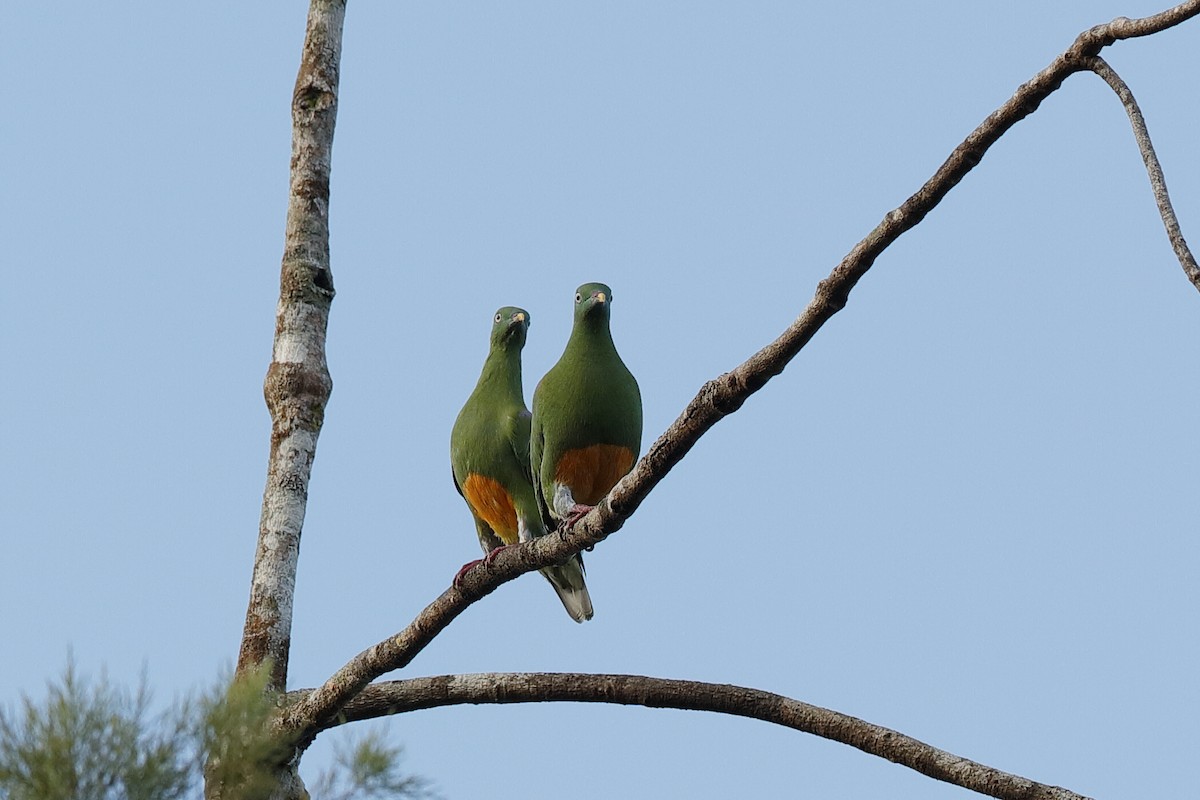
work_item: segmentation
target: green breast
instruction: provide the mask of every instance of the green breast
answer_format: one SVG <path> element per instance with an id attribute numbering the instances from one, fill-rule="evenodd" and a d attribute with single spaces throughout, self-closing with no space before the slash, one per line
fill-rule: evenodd
<path id="1" fill-rule="evenodd" d="M 610 337 L 595 341 L 576 342 L 575 336 L 560 360 L 540 382 L 534 396 L 534 426 L 544 439 L 544 458 L 556 460 L 566 451 L 601 444 L 618 445 L 640 454 L 642 426 L 642 405 L 638 384 L 612 345 Z"/>

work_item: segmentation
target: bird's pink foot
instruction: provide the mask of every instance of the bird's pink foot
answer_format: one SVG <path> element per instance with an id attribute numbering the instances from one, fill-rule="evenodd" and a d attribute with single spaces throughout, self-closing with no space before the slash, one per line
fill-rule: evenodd
<path id="1" fill-rule="evenodd" d="M 461 582 L 467 572 L 482 562 L 486 568 L 490 568 L 496 556 L 503 550 L 517 545 L 503 545 L 491 551 L 482 559 L 477 559 L 464 564 L 457 573 L 453 581 L 454 588 L 461 588 Z"/>
<path id="2" fill-rule="evenodd" d="M 498 554 L 505 550 L 517 545 L 503 545 L 491 551 L 487 554 L 483 560 L 486 566 L 490 567 Z"/>
<path id="3" fill-rule="evenodd" d="M 576 524 L 594 508 L 594 506 L 581 504 L 574 504 L 566 516 L 562 521 L 559 527 L 563 530 L 569 529 Z"/>
<path id="4" fill-rule="evenodd" d="M 484 559 L 477 559 L 467 563 L 462 566 L 455 576 L 452 583 L 455 588 L 461 588 L 461 582 L 467 572 L 477 565 L 484 561 Z"/>

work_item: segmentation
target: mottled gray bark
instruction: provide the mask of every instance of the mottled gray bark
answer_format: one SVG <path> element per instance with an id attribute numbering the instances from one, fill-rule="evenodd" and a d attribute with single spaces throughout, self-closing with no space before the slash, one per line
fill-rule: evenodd
<path id="1" fill-rule="evenodd" d="M 237 666 L 238 675 L 260 664 L 270 664 L 269 691 L 282 692 L 286 687 L 295 580 L 312 464 L 332 384 L 326 361 L 325 343 L 328 318 L 334 291 L 330 261 L 328 219 L 331 158 L 335 124 L 345 0 L 311 0 L 301 60 L 292 100 L 293 134 L 289 195 L 273 351 L 264 384 L 264 397 L 272 419 L 268 467 L 247 613 Z M 277 784 L 271 800 L 307 800 L 308 795 L 292 764 L 272 766 Z M 205 788 L 207 798 L 221 797 L 225 787 L 209 784 Z"/>
<path id="2" fill-rule="evenodd" d="M 248 608 L 237 671 L 269 661 L 272 666 L 270 689 L 282 692 L 286 687 L 295 577 L 312 463 L 332 383 L 326 362 L 325 339 L 330 307 L 334 294 L 330 264 L 328 218 L 331 156 L 336 115 L 341 42 L 345 0 L 313 0 L 310 6 L 302 57 L 292 101 L 293 129 L 290 189 L 273 354 L 264 384 L 264 395 L 272 420 L 268 469 Z"/>
<path id="3" fill-rule="evenodd" d="M 549 701 L 607 703 L 722 713 L 761 720 L 833 740 L 889 760 L 936 779 L 1004 800 L 1087 800 L 1082 796 L 1060 787 L 1042 784 L 966 759 L 903 734 L 847 715 L 761 690 L 730 685 L 615 674 L 529 673 L 489 673 L 425 677 L 372 684 L 350 701 L 330 726 L 393 714 L 451 705 L 524 703 Z M 300 702 L 310 690 L 301 690 L 288 694 L 289 702 Z"/>

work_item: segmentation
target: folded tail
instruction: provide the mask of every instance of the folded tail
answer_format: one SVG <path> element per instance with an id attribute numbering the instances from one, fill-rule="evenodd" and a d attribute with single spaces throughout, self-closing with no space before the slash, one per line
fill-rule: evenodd
<path id="1" fill-rule="evenodd" d="M 593 606 L 586 586 L 582 558 L 577 554 L 564 564 L 544 568 L 540 571 L 549 581 L 557 593 L 567 612 L 575 621 L 581 623 L 593 618 Z"/>

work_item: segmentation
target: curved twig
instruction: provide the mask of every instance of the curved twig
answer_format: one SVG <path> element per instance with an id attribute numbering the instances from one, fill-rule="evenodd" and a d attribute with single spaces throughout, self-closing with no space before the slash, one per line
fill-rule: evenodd
<path id="1" fill-rule="evenodd" d="M 1130 88 L 1103 58 L 1096 56 L 1085 60 L 1088 68 L 1103 79 L 1113 90 L 1121 101 L 1130 120 L 1136 142 L 1143 159 L 1157 206 L 1172 247 L 1189 280 L 1200 290 L 1200 269 L 1183 236 L 1168 193 L 1164 174 L 1155 151 L 1143 116 Z"/>
<path id="2" fill-rule="evenodd" d="M 1086 800 L 1082 796 L 1060 787 L 1043 784 L 963 758 L 898 732 L 841 713 L 765 691 L 731 685 L 615 674 L 533 673 L 488 673 L 424 677 L 369 685 L 346 706 L 337 718 L 326 723 L 326 727 L 393 714 L 452 705 L 523 703 L 548 701 L 607 703 L 723 713 L 760 720 L 836 741 L 905 766 L 932 778 L 1004 800 Z M 311 690 L 288 692 L 287 701 L 302 702 Z"/>
<path id="3" fill-rule="evenodd" d="M 491 564 L 478 566 L 465 575 L 459 588 L 451 587 L 426 607 L 405 629 L 355 656 L 321 686 L 284 711 L 279 725 L 304 740 L 326 725 L 369 683 L 386 672 L 405 667 L 425 645 L 472 603 L 521 574 L 562 560 L 618 531 L 655 486 L 680 461 L 705 432 L 725 416 L 738 410 L 747 399 L 781 371 L 833 315 L 846 305 L 850 291 L 891 243 L 919 223 L 963 177 L 978 164 L 986 152 L 1007 130 L 1034 111 L 1070 74 L 1091 68 L 1089 59 L 1115 41 L 1153 34 L 1200 14 L 1200 0 L 1189 0 L 1161 13 L 1142 19 L 1119 18 L 1081 33 L 1070 47 L 1016 91 L 1012 97 L 983 121 L 955 150 L 921 189 L 889 213 L 818 285 L 814 297 L 796 321 L 776 339 L 733 370 L 707 382 L 672 425 L 659 437 L 626 477 L 573 529 L 502 551 Z"/>

